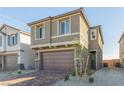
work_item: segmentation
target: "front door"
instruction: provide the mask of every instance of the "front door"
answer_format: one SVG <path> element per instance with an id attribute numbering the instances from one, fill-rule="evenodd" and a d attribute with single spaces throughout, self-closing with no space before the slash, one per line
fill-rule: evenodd
<path id="1" fill-rule="evenodd" d="M 93 70 L 96 70 L 96 51 L 92 51 L 91 54 L 91 66 Z"/>

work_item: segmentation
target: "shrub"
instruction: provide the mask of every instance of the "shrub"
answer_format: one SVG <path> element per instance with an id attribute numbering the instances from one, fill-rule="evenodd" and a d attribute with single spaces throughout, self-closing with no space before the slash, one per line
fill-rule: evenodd
<path id="1" fill-rule="evenodd" d="M 70 80 L 69 79 L 69 75 L 66 75 L 64 81 Z"/>
<path id="2" fill-rule="evenodd" d="M 72 70 L 72 74 L 71 72 L 72 76 L 76 76 L 76 71 L 74 67 Z"/>
<path id="3" fill-rule="evenodd" d="M 93 77 L 89 77 L 89 83 L 93 83 L 94 82 L 94 78 Z"/>
<path id="4" fill-rule="evenodd" d="M 21 70 L 18 70 L 18 74 L 21 74 Z"/>

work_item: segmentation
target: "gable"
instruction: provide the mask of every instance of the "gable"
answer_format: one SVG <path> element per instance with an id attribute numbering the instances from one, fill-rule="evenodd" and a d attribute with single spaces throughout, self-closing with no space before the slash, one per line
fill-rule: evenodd
<path id="1" fill-rule="evenodd" d="M 1 29 L 1 31 L 4 35 L 5 34 L 9 35 L 14 34 L 18 32 L 18 30 L 8 26 L 4 25 Z"/>

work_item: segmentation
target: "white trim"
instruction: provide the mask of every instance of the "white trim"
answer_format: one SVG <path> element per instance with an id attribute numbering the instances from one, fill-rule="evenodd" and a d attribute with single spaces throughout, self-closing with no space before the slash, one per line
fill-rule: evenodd
<path id="1" fill-rule="evenodd" d="M 10 54 L 14 55 L 12 54 L 18 54 L 18 52 L 7 52 L 5 53 L 0 53 L 0 55 L 12 55 Z"/>
<path id="2" fill-rule="evenodd" d="M 68 47 L 66 48 L 57 48 L 47 49 L 39 50 L 35 51 L 40 53 L 41 52 L 48 52 L 55 51 L 68 50 L 73 50 L 73 52 L 75 48 L 73 47 Z"/>
<path id="3" fill-rule="evenodd" d="M 77 35 L 81 34 L 78 32 L 74 33 L 73 33 L 62 35 L 56 36 L 52 36 L 52 38 L 56 38 L 66 36 Z"/>
<path id="4" fill-rule="evenodd" d="M 59 24 L 59 30 L 57 36 L 62 36 L 60 33 L 61 31 L 60 27 L 61 29 L 61 24 L 63 21 L 65 25 L 64 32 L 64 34 L 62 35 L 68 35 L 65 33 L 66 31 L 66 21 L 69 20 L 69 33 L 67 34 L 71 34 L 71 21 L 70 16 L 69 18 L 61 21 L 60 20 L 58 26 Z"/>
<path id="5" fill-rule="evenodd" d="M 59 20 L 57 18 L 57 37 L 59 34 Z"/>
<path id="6" fill-rule="evenodd" d="M 46 27 L 44 23 L 43 26 L 44 27 L 40 26 L 42 27 L 38 27 L 40 28 L 38 29 L 43 28 L 42 33 L 43 37 L 41 38 L 36 38 L 36 30 L 37 32 L 36 24 L 35 27 L 35 40 L 40 40 L 45 39 L 45 31 L 46 33 L 45 28 Z"/>
<path id="7" fill-rule="evenodd" d="M 96 51 L 96 70 L 98 68 L 97 65 L 97 50 L 95 48 L 94 50 L 90 50 L 90 52 L 95 51 Z"/>
<path id="8" fill-rule="evenodd" d="M 50 44 L 52 43 L 43 44 L 35 45 L 31 45 L 31 48 L 35 48 L 40 47 L 38 48 L 42 47 L 49 46 L 54 46 L 63 45 L 72 44 L 76 44 L 80 41 L 79 40 L 75 40 L 73 41 L 68 41 L 64 42 L 54 43 Z"/>

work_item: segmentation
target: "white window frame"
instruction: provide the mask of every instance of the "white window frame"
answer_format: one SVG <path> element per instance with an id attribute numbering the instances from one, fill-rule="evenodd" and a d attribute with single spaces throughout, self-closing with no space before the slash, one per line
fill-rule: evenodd
<path id="1" fill-rule="evenodd" d="M 59 30 L 58 35 L 60 36 L 64 36 L 71 35 L 71 22 L 70 18 L 59 22 Z M 69 33 L 67 34 L 63 34 L 64 35 L 59 34 L 61 33 L 61 23 L 64 22 L 64 24 L 66 24 L 66 22 L 68 19 L 70 24 L 69 25 Z M 66 25 L 65 25 L 64 32 L 65 33 L 66 31 Z"/>
<path id="2" fill-rule="evenodd" d="M 13 35 L 10 35 L 10 45 L 8 46 L 15 46 L 13 41 L 13 37 L 15 42 L 15 34 L 11 34 Z"/>
<path id="3" fill-rule="evenodd" d="M 90 35 L 91 40 L 96 40 L 97 35 L 96 30 L 91 30 Z M 93 31 L 95 35 L 95 38 L 93 38 L 92 33 Z"/>
<path id="4" fill-rule="evenodd" d="M 43 37 L 41 38 L 37 38 L 36 35 L 37 30 L 36 25 L 35 28 L 35 40 L 40 40 L 45 39 L 45 25 L 42 26 L 38 28 L 38 29 L 43 28 L 42 33 Z"/>

